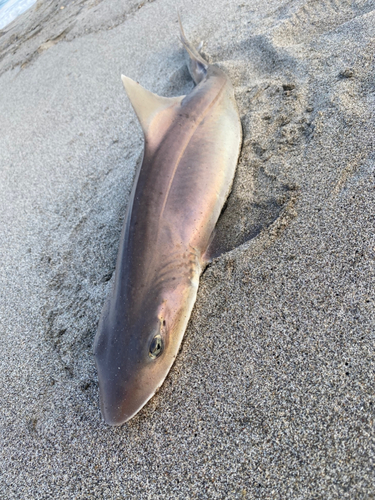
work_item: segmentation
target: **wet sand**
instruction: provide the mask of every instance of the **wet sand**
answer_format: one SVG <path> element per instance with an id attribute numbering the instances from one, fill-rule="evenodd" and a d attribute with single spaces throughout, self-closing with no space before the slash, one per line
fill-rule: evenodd
<path id="1" fill-rule="evenodd" d="M 193 86 L 178 35 L 176 3 L 166 0 L 122 4 L 108 0 L 100 2 L 60 2 L 35 6 L 0 33 L 0 340 L 1 452 L 0 497 L 6 499 L 234 498 L 245 499 L 372 498 L 375 494 L 374 460 L 375 366 L 374 349 L 375 219 L 375 77 L 375 4 L 371 1 L 294 1 L 178 3 L 186 33 L 197 45 L 203 39 L 203 55 L 227 71 L 234 85 L 244 132 L 244 142 L 233 190 L 219 225 L 226 234 L 227 253 L 215 260 L 202 276 L 198 297 L 178 358 L 161 390 L 133 420 L 119 428 L 108 427 L 101 419 L 92 345 L 101 309 L 111 286 L 120 233 L 135 168 L 142 154 L 142 134 L 121 83 L 121 72 L 162 96 L 186 94 Z"/>

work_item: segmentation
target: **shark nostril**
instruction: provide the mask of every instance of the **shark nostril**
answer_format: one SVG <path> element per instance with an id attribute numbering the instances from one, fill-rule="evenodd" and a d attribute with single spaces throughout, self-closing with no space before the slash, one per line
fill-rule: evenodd
<path id="1" fill-rule="evenodd" d="M 152 339 L 149 350 L 149 355 L 152 359 L 156 359 L 161 353 L 163 349 L 163 342 L 162 337 L 158 334 Z"/>

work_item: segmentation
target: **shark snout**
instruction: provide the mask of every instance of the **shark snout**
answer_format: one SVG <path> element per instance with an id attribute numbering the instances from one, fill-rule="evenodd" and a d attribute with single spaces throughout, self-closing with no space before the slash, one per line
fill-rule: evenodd
<path id="1" fill-rule="evenodd" d="M 99 376 L 100 404 L 103 417 L 106 423 L 113 426 L 120 425 L 132 418 L 152 396 L 140 388 L 136 381 L 123 380 L 119 377 L 115 377 L 105 380 Z"/>

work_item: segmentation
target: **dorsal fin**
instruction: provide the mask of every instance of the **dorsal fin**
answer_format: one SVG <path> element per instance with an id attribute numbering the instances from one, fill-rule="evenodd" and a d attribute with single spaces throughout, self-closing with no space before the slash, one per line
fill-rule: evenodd
<path id="1" fill-rule="evenodd" d="M 122 75 L 122 79 L 124 86 L 133 108 L 138 118 L 144 133 L 146 136 L 150 125 L 154 118 L 162 111 L 172 107 L 173 105 L 178 104 L 183 100 L 185 96 L 180 96 L 171 98 L 161 97 L 145 89 L 139 84 L 126 76 Z"/>

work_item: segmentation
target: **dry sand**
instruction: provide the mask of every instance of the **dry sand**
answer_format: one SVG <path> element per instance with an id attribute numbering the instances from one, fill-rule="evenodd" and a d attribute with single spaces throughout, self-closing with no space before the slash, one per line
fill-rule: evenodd
<path id="1" fill-rule="evenodd" d="M 1 459 L 0 492 L 1 499 L 103 499 L 146 498 L 331 499 L 367 499 L 375 497 L 374 279 L 375 275 L 375 126 L 375 4 L 374 0 L 192 1 L 117 2 L 113 1 L 58 2 L 38 4 L 0 33 L 0 334 Z M 178 33 L 176 6 L 180 8 L 187 35 L 196 43 L 204 39 L 203 53 L 226 70 L 234 84 L 244 131 L 244 143 L 233 191 L 220 224 L 227 234 L 227 248 L 237 247 L 214 261 L 202 277 L 198 298 L 177 360 L 161 390 L 130 423 L 111 429 L 101 420 L 92 345 L 101 308 L 111 285 L 119 237 L 134 170 L 142 152 L 142 134 L 121 84 L 121 72 L 162 96 L 182 95 L 192 87 Z"/>

